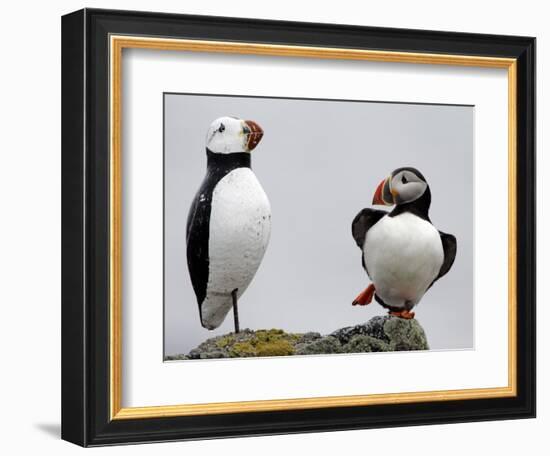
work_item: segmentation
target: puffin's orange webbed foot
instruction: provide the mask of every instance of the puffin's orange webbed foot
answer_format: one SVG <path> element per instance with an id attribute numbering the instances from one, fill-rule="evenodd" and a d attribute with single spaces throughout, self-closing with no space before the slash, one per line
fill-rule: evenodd
<path id="1" fill-rule="evenodd" d="M 390 310 L 389 315 L 409 320 L 414 318 L 415 317 L 415 313 L 405 309 L 403 309 L 399 311 L 391 311 Z"/>
<path id="2" fill-rule="evenodd" d="M 371 284 L 357 296 L 352 303 L 352 305 L 367 305 L 371 303 L 373 297 L 375 292 L 375 288 L 373 284 Z"/>

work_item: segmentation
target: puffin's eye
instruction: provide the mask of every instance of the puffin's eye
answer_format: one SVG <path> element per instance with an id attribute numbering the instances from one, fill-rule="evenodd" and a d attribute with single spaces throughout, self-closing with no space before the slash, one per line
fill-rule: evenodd
<path id="1" fill-rule="evenodd" d="M 404 184 L 408 183 L 408 182 L 404 174 L 402 176 L 401 182 Z"/>
<path id="2" fill-rule="evenodd" d="M 224 131 L 225 129 L 225 127 L 223 123 L 221 123 L 218 130 L 220 133 Z"/>

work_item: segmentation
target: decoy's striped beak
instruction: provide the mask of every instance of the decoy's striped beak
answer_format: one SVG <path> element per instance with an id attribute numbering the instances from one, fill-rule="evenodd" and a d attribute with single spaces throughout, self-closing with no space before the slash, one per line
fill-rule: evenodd
<path id="1" fill-rule="evenodd" d="M 391 177 L 388 177 L 380 182 L 380 183 L 377 187 L 373 197 L 372 204 L 375 205 L 385 205 L 390 206 L 394 204 L 394 196 L 390 188 L 390 181 Z"/>
<path id="2" fill-rule="evenodd" d="M 255 122 L 251 120 L 244 121 L 243 132 L 248 135 L 247 146 L 247 150 L 250 151 L 254 149 L 262 139 L 264 133 L 260 125 Z"/>

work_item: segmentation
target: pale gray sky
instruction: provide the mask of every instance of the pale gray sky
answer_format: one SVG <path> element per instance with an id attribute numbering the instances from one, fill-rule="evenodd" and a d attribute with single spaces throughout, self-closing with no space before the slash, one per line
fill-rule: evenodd
<path id="1" fill-rule="evenodd" d="M 437 229 L 456 235 L 458 244 L 457 260 L 450 272 L 433 286 L 415 309 L 416 317 L 425 329 L 432 349 L 473 348 L 473 106 L 420 105 L 366 102 L 329 101 L 165 94 L 165 355 L 187 352 L 209 337 L 233 331 L 232 312 L 218 329 L 209 332 L 200 325 L 198 308 L 186 265 L 186 219 L 190 204 L 205 174 L 206 160 L 204 141 L 206 129 L 216 117 L 230 115 L 257 121 L 265 131 L 264 139 L 252 153 L 252 167 L 268 196 L 272 207 L 272 230 L 270 243 L 259 271 L 240 301 L 239 311 L 241 328 L 280 328 L 290 332 L 316 331 L 325 334 L 341 327 L 360 323 L 387 312 L 375 302 L 366 307 L 352 307 L 351 301 L 370 282 L 361 265 L 361 254 L 351 235 L 351 222 L 360 209 L 370 206 L 377 184 L 394 169 L 403 166 L 415 166 L 425 175 L 432 192 L 431 220 Z"/>

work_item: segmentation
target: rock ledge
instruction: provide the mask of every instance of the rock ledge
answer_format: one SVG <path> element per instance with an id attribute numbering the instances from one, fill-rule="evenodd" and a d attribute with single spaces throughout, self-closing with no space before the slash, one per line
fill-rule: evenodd
<path id="1" fill-rule="evenodd" d="M 237 334 L 230 333 L 208 339 L 187 354 L 167 356 L 164 360 L 203 359 L 280 356 L 349 353 L 384 352 L 422 350 L 430 349 L 423 328 L 416 319 L 408 320 L 390 316 L 376 316 L 365 323 L 339 329 L 327 335 L 322 335 L 316 332 L 298 333 L 287 333 L 280 329 L 258 330 L 245 329 Z"/>

